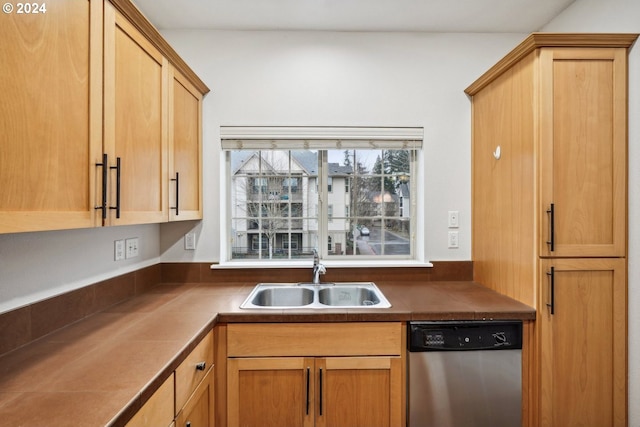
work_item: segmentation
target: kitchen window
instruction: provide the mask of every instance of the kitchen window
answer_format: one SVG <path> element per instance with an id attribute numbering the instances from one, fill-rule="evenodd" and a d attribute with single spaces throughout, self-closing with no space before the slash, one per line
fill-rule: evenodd
<path id="1" fill-rule="evenodd" d="M 421 147 L 421 141 L 388 139 L 340 141 L 324 138 L 288 139 L 242 138 L 225 138 L 225 133 L 221 129 L 222 143 L 226 159 L 227 204 L 225 232 L 227 245 L 221 252 L 226 254 L 226 261 L 266 261 L 310 259 L 316 249 L 323 259 L 344 260 L 411 260 L 415 259 L 415 233 L 416 225 L 415 200 L 410 200 L 417 182 L 411 178 L 417 175 L 417 155 Z"/>

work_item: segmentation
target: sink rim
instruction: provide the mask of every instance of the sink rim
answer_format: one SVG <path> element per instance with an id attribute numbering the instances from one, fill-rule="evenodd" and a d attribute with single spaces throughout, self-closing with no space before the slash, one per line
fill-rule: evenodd
<path id="1" fill-rule="evenodd" d="M 386 297 L 374 282 L 368 281 L 353 282 L 328 282 L 315 285 L 310 282 L 284 283 L 268 282 L 262 282 L 255 285 L 249 294 L 240 306 L 241 309 L 271 310 L 316 309 L 322 309 L 326 310 L 335 309 L 371 309 L 378 310 L 388 308 L 392 306 Z M 287 288 L 308 289 L 314 292 L 312 303 L 308 304 L 284 306 L 276 305 L 258 305 L 253 303 L 253 301 L 261 291 L 274 288 Z M 324 289 L 338 289 L 343 287 L 354 288 L 352 287 L 364 288 L 374 293 L 380 301 L 374 305 L 337 305 L 327 304 L 320 302 L 319 293 Z"/>

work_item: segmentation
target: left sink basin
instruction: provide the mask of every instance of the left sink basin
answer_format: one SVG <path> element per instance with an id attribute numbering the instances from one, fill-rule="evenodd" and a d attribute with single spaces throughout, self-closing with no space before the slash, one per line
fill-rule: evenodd
<path id="1" fill-rule="evenodd" d="M 249 297 L 246 302 L 250 301 L 252 305 L 260 307 L 274 307 L 278 308 L 295 307 L 302 307 L 314 303 L 314 290 L 305 287 L 293 286 L 285 286 L 274 284 L 260 284 Z"/>

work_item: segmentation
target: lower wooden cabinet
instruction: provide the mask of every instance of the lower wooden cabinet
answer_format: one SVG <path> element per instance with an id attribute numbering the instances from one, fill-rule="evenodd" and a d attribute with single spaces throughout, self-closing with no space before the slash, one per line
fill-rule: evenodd
<path id="1" fill-rule="evenodd" d="M 541 289 L 542 306 L 548 306 L 537 314 L 541 336 L 540 345 L 541 368 L 540 382 L 540 426 L 549 427 L 582 425 L 587 426 L 615 427 L 627 425 L 627 380 L 626 373 L 627 337 L 626 263 L 624 259 L 543 259 L 541 275 L 543 282 Z"/>
<path id="2" fill-rule="evenodd" d="M 214 421 L 214 343 L 213 330 L 203 338 L 175 370 L 175 391 L 176 427 L 214 427 Z"/>
<path id="3" fill-rule="evenodd" d="M 208 372 L 179 413 L 176 418 L 176 427 L 214 427 L 214 409 L 215 405 L 214 398 L 214 370 L 212 366 Z"/>
<path id="4" fill-rule="evenodd" d="M 400 394 L 394 394 L 402 385 L 401 377 L 402 373 L 400 357 L 330 357 L 322 358 L 285 357 L 281 358 L 236 358 L 228 361 L 229 426 L 307 426 L 384 427 L 391 426 L 394 409 L 402 406 Z"/>
<path id="5" fill-rule="evenodd" d="M 148 400 L 142 407 L 126 425 L 126 427 L 150 427 L 171 426 L 174 419 L 173 409 L 174 407 L 174 375 L 172 374 Z"/>
<path id="6" fill-rule="evenodd" d="M 228 426 L 261 427 L 299 426 L 338 427 L 388 427 L 405 425 L 404 401 L 405 373 L 402 347 L 403 325 L 390 323 L 377 324 L 327 324 L 273 325 L 270 334 L 263 325 L 256 325 L 263 339 L 270 342 L 270 348 L 261 347 L 268 358 L 259 356 L 261 346 L 251 347 L 245 344 L 255 336 L 250 325 L 229 325 L 228 342 L 227 377 L 227 408 Z M 340 343 L 345 339 L 352 339 L 357 333 L 366 348 L 365 354 L 343 354 L 348 352 L 359 353 L 352 343 Z M 378 340 L 381 344 L 377 351 L 369 346 Z M 238 357 L 244 350 L 252 357 Z M 369 338 L 363 337 L 367 332 L 374 333 Z M 278 353 L 278 345 L 281 356 L 274 357 L 274 353 Z M 314 334 L 318 344 L 314 349 Z M 294 353 L 308 353 L 299 356 Z"/>
<path id="7" fill-rule="evenodd" d="M 212 330 L 201 340 L 156 392 L 149 399 L 126 425 L 128 427 L 160 427 L 164 426 L 181 427 L 215 427 L 214 410 L 215 406 L 214 395 L 214 338 Z"/>

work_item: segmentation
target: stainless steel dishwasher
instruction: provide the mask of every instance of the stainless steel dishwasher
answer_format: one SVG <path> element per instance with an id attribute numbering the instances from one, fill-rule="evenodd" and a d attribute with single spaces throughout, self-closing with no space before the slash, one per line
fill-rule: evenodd
<path id="1" fill-rule="evenodd" d="M 521 427 L 522 398 L 522 321 L 470 321 L 466 322 L 410 322 L 408 330 L 408 421 L 410 427 Z"/>

